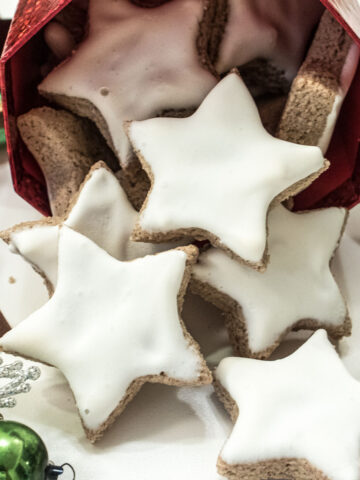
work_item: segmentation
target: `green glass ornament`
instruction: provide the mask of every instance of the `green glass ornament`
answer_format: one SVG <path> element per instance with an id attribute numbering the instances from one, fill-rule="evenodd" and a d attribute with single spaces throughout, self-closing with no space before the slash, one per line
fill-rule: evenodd
<path id="1" fill-rule="evenodd" d="M 37 433 L 25 425 L 11 421 L 0 421 L 0 480 L 45 480 L 45 472 L 48 462 L 48 455 L 47 450 L 42 440 Z"/>

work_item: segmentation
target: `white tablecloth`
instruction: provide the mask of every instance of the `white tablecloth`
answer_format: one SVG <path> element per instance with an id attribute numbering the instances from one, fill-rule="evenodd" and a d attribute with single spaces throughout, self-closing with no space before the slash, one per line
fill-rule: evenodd
<path id="1" fill-rule="evenodd" d="M 157 385 L 147 385 L 119 418 L 115 424 L 95 446 L 91 446 L 85 438 L 74 404 L 73 398 L 64 378 L 56 369 L 42 366 L 42 377 L 33 387 L 31 393 L 18 398 L 18 404 L 15 409 L 4 412 L 7 418 L 23 422 L 35 429 L 43 438 L 48 447 L 50 458 L 56 463 L 70 462 L 75 468 L 78 480 L 108 480 L 115 479 L 138 480 L 218 480 L 216 462 L 219 451 L 231 429 L 231 422 L 215 396 L 212 387 L 196 388 L 176 388 Z M 11 325 L 15 325 L 47 300 L 47 293 L 41 279 L 17 256 L 10 253 L 5 245 L 0 241 L 0 307 Z M 360 216 L 360 208 L 354 211 L 335 261 L 335 271 L 347 296 L 354 323 L 354 336 L 342 346 L 347 366 L 360 377 L 360 359 L 356 348 L 360 343 L 360 330 L 357 326 L 360 318 L 360 306 L 357 292 L 360 276 Z M 207 357 L 215 362 L 219 352 L 223 354 L 229 351 L 221 317 L 215 309 L 195 297 L 185 304 L 184 318 L 194 335 L 200 342 Z M 38 213 L 13 193 L 6 156 L 4 152 L 0 156 L 0 228 L 4 229 L 18 222 L 40 218 Z M 275 356 L 283 356 L 300 343 L 299 335 L 291 334 Z M 8 282 L 10 277 L 15 278 L 15 283 Z M 72 475 L 64 476 L 64 480 L 70 479 Z"/>

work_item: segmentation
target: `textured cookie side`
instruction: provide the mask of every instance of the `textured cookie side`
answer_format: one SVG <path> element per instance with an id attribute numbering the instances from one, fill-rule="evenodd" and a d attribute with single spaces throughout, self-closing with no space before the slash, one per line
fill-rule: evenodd
<path id="1" fill-rule="evenodd" d="M 77 190 L 92 165 L 99 160 L 104 160 L 113 168 L 115 164 L 113 156 L 100 137 L 95 128 L 89 121 L 81 119 L 65 111 L 59 111 L 46 107 L 34 109 L 18 118 L 17 122 L 20 134 L 26 145 L 35 158 L 43 172 L 46 180 L 52 212 L 59 216 L 63 215 L 72 197 Z"/>
<path id="2" fill-rule="evenodd" d="M 215 66 L 218 58 L 220 45 L 223 37 L 228 19 L 228 9 L 229 7 L 228 0 L 206 0 L 204 7 L 204 14 L 199 26 L 199 33 L 197 39 L 197 47 L 201 62 L 203 66 L 216 76 L 218 76 Z"/>
<path id="3" fill-rule="evenodd" d="M 278 138 L 304 145 L 318 145 L 327 125 L 327 119 L 333 110 L 337 95 L 341 87 L 341 75 L 351 47 L 352 41 L 340 24 L 326 11 L 323 16 L 307 56 L 296 77 L 293 82 L 286 106 L 278 130 Z"/>
<path id="4" fill-rule="evenodd" d="M 276 459 L 261 461 L 254 463 L 247 463 L 232 465 L 225 462 L 220 455 L 217 464 L 218 473 L 231 480 L 273 480 L 310 480 L 331 480 L 309 462 L 305 459 L 289 458 Z"/>

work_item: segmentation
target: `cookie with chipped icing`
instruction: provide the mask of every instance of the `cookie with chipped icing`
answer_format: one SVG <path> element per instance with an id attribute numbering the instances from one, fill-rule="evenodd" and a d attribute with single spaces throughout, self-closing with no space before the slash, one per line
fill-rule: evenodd
<path id="1" fill-rule="evenodd" d="M 35 268 L 44 278 L 50 294 L 52 294 L 57 283 L 58 269 L 58 241 L 60 228 L 63 224 L 86 236 L 115 258 L 120 260 L 127 261 L 173 248 L 180 243 L 155 245 L 150 243 L 132 242 L 130 237 L 137 218 L 137 213 L 130 203 L 116 177 L 103 162 L 98 162 L 91 169 L 73 200 L 68 211 L 63 217 L 51 218 L 34 222 L 20 224 L 0 233 L 0 237 L 7 243 L 12 251 L 19 254 Z M 182 244 L 190 243 L 185 240 Z"/>
<path id="2" fill-rule="evenodd" d="M 185 119 L 157 118 L 139 122 L 129 122 L 127 126 L 128 135 L 138 156 L 152 183 L 151 189 L 141 210 L 139 219 L 133 234 L 134 240 L 159 242 L 187 235 L 200 240 L 208 239 L 213 245 L 223 249 L 229 256 L 262 270 L 267 263 L 266 246 L 266 222 L 269 207 L 285 199 L 306 187 L 328 166 L 318 147 L 304 147 L 279 140 L 269 135 L 262 125 L 256 105 L 239 75 L 233 72 L 223 79 L 211 92 L 193 115 Z"/>
<path id="3" fill-rule="evenodd" d="M 359 62 L 359 49 L 332 15 L 327 10 L 323 16 L 306 58 L 293 82 L 286 106 L 281 119 L 278 131 L 278 137 L 298 144 L 309 145 L 318 145 L 325 154 L 329 145 L 339 112 L 347 92 L 351 84 Z"/>
<path id="4" fill-rule="evenodd" d="M 340 338 L 351 333 L 351 325 L 345 302 L 330 269 L 330 263 L 341 237 L 347 216 L 346 209 L 333 208 L 303 213 L 292 213 L 281 204 L 270 211 L 268 222 L 269 233 L 268 246 L 270 261 L 265 272 L 260 273 L 231 259 L 221 250 L 212 248 L 201 254 L 199 263 L 194 267 L 192 287 L 194 291 L 226 312 L 226 323 L 229 331 L 231 342 L 238 355 L 257 358 L 267 358 L 276 348 L 289 330 L 325 328 L 333 338 Z"/>
<path id="5" fill-rule="evenodd" d="M 133 156 L 127 137 L 122 127 L 122 122 L 126 120 L 141 120 L 155 116 L 169 110 L 190 109 L 198 106 L 205 96 L 217 82 L 217 78 L 202 66 L 196 46 L 196 40 L 204 5 L 203 0 L 173 0 L 155 8 L 142 8 L 135 5 L 128 0 L 104 0 L 100 2 L 96 0 L 89 0 L 89 33 L 71 57 L 57 67 L 44 79 L 38 88 L 41 94 L 80 115 L 92 119 L 97 125 L 110 146 L 117 155 L 122 166 L 130 169 Z"/>
<path id="6" fill-rule="evenodd" d="M 117 164 L 116 159 L 94 126 L 88 120 L 77 117 L 68 112 L 56 110 L 46 107 L 31 110 L 31 111 L 18 117 L 17 124 L 21 137 L 41 168 L 45 177 L 51 208 L 53 215 L 63 216 L 72 198 L 76 193 L 92 165 L 100 160 L 106 161 L 111 167 L 116 168 Z"/>
<path id="7" fill-rule="evenodd" d="M 216 15 L 222 25 L 222 29 L 217 20 L 211 19 L 217 27 L 209 34 L 205 43 L 208 47 L 209 63 L 214 65 L 214 70 L 221 74 L 228 72 L 235 67 L 239 67 L 245 81 L 255 94 L 267 91 L 279 92 L 288 90 L 305 55 L 307 47 L 313 31 L 317 24 L 324 9 L 320 1 L 308 0 L 241 0 L 213 0 L 209 3 L 216 6 L 208 9 L 207 15 L 212 16 L 212 10 L 216 9 Z"/>
<path id="8" fill-rule="evenodd" d="M 73 392 L 86 434 L 91 442 L 97 441 L 125 408 L 146 382 L 180 386 L 197 386 L 211 383 L 212 377 L 200 352 L 199 346 L 187 331 L 180 315 L 184 296 L 190 276 L 191 266 L 196 262 L 197 250 L 194 246 L 184 247 L 126 262 L 115 259 L 86 237 L 63 225 L 59 233 L 58 262 L 58 280 L 54 294 L 47 303 L 1 338 L 0 345 L 4 351 L 17 353 L 57 367 L 65 375 Z"/>
<path id="9" fill-rule="evenodd" d="M 218 394 L 232 418 L 235 425 L 218 458 L 218 472 L 225 477 L 234 480 L 282 479 L 313 480 L 359 480 L 359 454 L 358 441 L 360 429 L 360 385 L 346 370 L 323 330 L 319 330 L 293 354 L 281 360 L 269 361 L 230 357 L 222 360 L 215 374 Z"/>

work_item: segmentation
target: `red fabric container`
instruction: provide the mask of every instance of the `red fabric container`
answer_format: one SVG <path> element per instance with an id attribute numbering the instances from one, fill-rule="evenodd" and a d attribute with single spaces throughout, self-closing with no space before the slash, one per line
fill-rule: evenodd
<path id="1" fill-rule="evenodd" d="M 47 48 L 42 38 L 41 29 L 61 10 L 72 0 L 20 0 L 5 46 L 0 63 L 1 81 L 5 126 L 11 170 L 15 191 L 42 213 L 48 215 L 50 211 L 44 178 L 39 167 L 19 136 L 15 120 L 17 116 L 26 112 L 30 109 L 46 103 L 37 93 L 37 86 L 40 81 L 40 67 L 47 54 Z M 360 130 L 360 66 L 342 108 L 332 141 L 326 156 L 331 161 L 331 168 L 295 199 L 295 209 L 304 209 L 321 206 L 340 205 L 351 207 L 360 202 L 360 156 L 359 152 Z M 325 5 L 344 26 L 360 46 L 360 41 L 353 31 L 331 6 L 327 0 L 321 0 Z"/>

